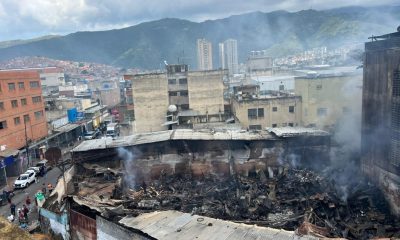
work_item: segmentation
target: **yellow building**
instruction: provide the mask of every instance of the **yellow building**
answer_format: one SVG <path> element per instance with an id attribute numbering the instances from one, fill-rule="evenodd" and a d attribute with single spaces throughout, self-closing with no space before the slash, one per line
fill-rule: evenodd
<path id="1" fill-rule="evenodd" d="M 166 130 L 186 125 L 191 128 L 195 123 L 215 122 L 224 121 L 224 98 L 223 100 L 224 89 L 223 78 L 226 72 L 222 70 L 196 71 L 188 71 L 187 65 L 167 65 L 167 73 L 160 73 L 140 74 L 132 76 L 132 91 L 135 110 L 135 132 L 139 133 Z"/>
<path id="2" fill-rule="evenodd" d="M 240 123 L 242 127 L 251 130 L 259 130 L 271 127 L 298 126 L 301 124 L 302 108 L 301 96 L 294 96 L 280 93 L 280 95 L 270 95 L 260 96 L 254 91 L 249 90 L 246 85 L 240 89 L 235 91 L 236 92 L 235 96 L 232 100 L 232 111 L 236 118 Z"/>
<path id="3" fill-rule="evenodd" d="M 135 113 L 135 132 L 147 132 L 167 130 L 167 127 L 162 125 L 165 121 L 165 118 L 169 104 L 168 99 L 168 83 L 165 73 L 155 73 L 151 74 L 142 74 L 133 76 L 132 85 L 132 92 L 134 101 Z"/>
<path id="4" fill-rule="evenodd" d="M 362 82 L 362 75 L 358 72 L 335 73 L 325 74 L 318 74 L 314 72 L 302 77 L 295 77 L 295 95 L 302 97 L 302 125 L 328 129 L 333 128 L 339 119 L 345 114 L 349 114 L 361 110 Z"/>

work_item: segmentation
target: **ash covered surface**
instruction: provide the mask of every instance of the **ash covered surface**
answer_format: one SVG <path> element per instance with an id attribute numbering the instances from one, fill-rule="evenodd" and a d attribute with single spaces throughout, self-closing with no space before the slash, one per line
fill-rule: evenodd
<path id="1" fill-rule="evenodd" d="M 366 239 L 376 237 L 400 237 L 400 221 L 392 216 L 380 190 L 363 180 L 346 187 L 348 194 L 345 200 L 332 180 L 327 179 L 309 170 L 289 169 L 281 167 L 267 172 L 251 172 L 248 177 L 238 176 L 223 180 L 217 177 L 205 176 L 201 179 L 194 179 L 189 176 L 161 176 L 160 179 L 147 184 L 143 182 L 136 190 L 124 189 L 124 198 L 131 200 L 125 207 L 136 213 L 146 212 L 154 210 L 175 210 L 238 222 L 291 230 L 295 230 L 300 234 L 308 234 L 320 237 L 342 237 L 350 239 Z"/>

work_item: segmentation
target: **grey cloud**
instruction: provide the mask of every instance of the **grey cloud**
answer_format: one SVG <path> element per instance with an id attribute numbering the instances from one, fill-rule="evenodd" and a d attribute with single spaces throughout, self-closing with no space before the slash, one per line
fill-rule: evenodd
<path id="1" fill-rule="evenodd" d="M 307 0 L 303 1 L 295 0 L 274 1 L 270 0 L 199 0 L 195 1 L 181 0 L 155 0 L 149 1 L 131 0 L 36 0 L 0 0 L 0 41 L 3 40 L 34 37 L 47 34 L 64 34 L 77 31 L 94 30 L 101 30 L 125 27 L 146 21 L 169 17 L 181 18 L 196 21 L 201 21 L 226 17 L 230 15 L 254 11 L 261 11 L 266 12 L 278 10 L 296 11 L 309 8 L 324 9 L 353 5 L 365 6 L 398 4 L 398 0 L 383 0 L 378 2 L 374 0 L 355 0 L 350 2 L 346 0 Z"/>

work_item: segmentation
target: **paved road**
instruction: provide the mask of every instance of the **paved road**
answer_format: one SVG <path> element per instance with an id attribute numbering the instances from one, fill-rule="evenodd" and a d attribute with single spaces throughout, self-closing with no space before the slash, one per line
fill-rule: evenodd
<path id="1" fill-rule="evenodd" d="M 34 183 L 32 184 L 28 187 L 24 189 L 15 190 L 15 195 L 12 199 L 12 201 L 17 207 L 15 208 L 22 208 L 25 203 L 26 197 L 29 195 L 32 201 L 34 207 L 34 197 L 38 190 L 41 190 L 44 183 L 46 187 L 48 183 L 51 183 L 54 187 L 56 184 L 57 180 L 60 175 L 61 177 L 61 172 L 58 168 L 54 168 L 47 172 L 47 173 L 45 177 L 39 177 L 38 179 L 38 183 Z M 11 215 L 9 204 L 0 207 L 0 214 L 6 218 L 7 216 Z M 28 216 L 29 222 L 33 220 L 37 220 L 38 218 L 37 211 L 33 210 Z M 18 221 L 15 222 L 18 223 Z"/>

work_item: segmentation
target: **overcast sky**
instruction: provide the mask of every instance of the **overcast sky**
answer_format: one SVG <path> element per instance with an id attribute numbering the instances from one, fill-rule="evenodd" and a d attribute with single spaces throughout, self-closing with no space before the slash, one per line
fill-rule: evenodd
<path id="1" fill-rule="evenodd" d="M 172 17 L 186 19 L 199 22 L 209 19 L 216 19 L 247 12 L 258 11 L 268 12 L 278 10 L 296 11 L 306 9 L 325 9 L 341 7 L 352 5 L 368 6 L 381 5 L 399 5 L 399 0 L 325 0 L 208 0 L 0 0 L 0 41 L 15 39 L 23 39 L 52 34 L 67 34 L 72 32 L 88 30 L 103 30 L 126 27 L 150 20 L 155 20 L 166 17 Z"/>

